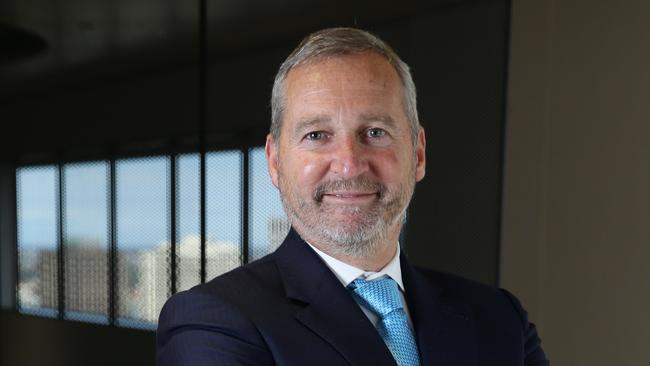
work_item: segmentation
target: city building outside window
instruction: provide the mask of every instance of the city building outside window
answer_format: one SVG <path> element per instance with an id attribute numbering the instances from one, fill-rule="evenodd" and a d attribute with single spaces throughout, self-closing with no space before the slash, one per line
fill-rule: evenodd
<path id="1" fill-rule="evenodd" d="M 16 294 L 18 311 L 25 314 L 137 328 L 154 329 L 162 306 L 173 290 L 186 290 L 201 282 L 200 187 L 200 155 L 196 153 L 89 162 L 75 162 L 53 165 L 19 167 L 16 171 L 18 282 Z M 208 152 L 205 156 L 205 272 L 207 280 L 270 253 L 280 245 L 289 228 L 277 190 L 272 185 L 266 169 L 263 147 L 256 147 L 247 151 L 239 150 Z"/>

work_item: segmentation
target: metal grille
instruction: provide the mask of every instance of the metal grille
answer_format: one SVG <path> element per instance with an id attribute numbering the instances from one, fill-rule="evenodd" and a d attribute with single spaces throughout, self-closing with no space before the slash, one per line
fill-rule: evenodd
<path id="1" fill-rule="evenodd" d="M 186 290 L 201 282 L 201 260 L 200 153 L 177 155 L 19 168 L 16 173 L 17 185 L 17 219 L 19 278 L 17 293 L 18 307 L 22 313 L 138 328 L 154 329 L 161 307 L 173 291 Z M 207 280 L 274 251 L 281 242 L 289 229 L 277 189 L 272 185 L 267 170 L 263 147 L 247 150 L 236 150 L 206 153 L 206 195 L 205 268 Z"/>
<path id="2" fill-rule="evenodd" d="M 199 154 L 188 154 L 177 157 L 176 188 L 176 201 L 177 209 L 176 214 L 177 224 L 176 228 L 177 232 L 176 264 L 177 282 L 176 286 L 178 291 L 186 290 L 200 283 L 201 258 L 200 237 L 200 224 L 199 220 L 200 210 L 200 182 L 199 175 L 200 163 Z"/>
<path id="3" fill-rule="evenodd" d="M 109 229 L 108 225 L 109 209 L 109 191 L 108 182 L 109 166 L 107 162 L 96 162 L 92 163 L 74 164 L 66 165 L 63 169 L 63 253 L 64 287 L 64 318 L 89 322 L 108 323 L 109 299 Z"/>
<path id="4" fill-rule="evenodd" d="M 16 173 L 17 201 L 17 229 L 18 277 L 17 304 L 20 312 L 35 315 L 53 317 L 58 315 L 59 297 L 59 267 L 58 262 L 59 228 L 58 221 L 58 172 L 56 167 L 52 166 L 19 168 Z"/>
<path id="5" fill-rule="evenodd" d="M 242 177 L 242 151 L 237 150 L 233 151 L 215 152 L 206 154 L 206 220 L 207 220 L 205 249 L 206 255 L 206 281 L 237 267 L 243 263 L 242 256 L 242 189 L 241 185 Z"/>
<path id="6" fill-rule="evenodd" d="M 278 190 L 273 185 L 269 176 L 263 147 L 250 149 L 249 190 L 250 194 L 249 211 L 249 237 L 250 243 L 249 248 L 250 260 L 254 260 L 272 252 L 281 244 L 289 230 L 290 226 L 284 212 Z"/>
<path id="7" fill-rule="evenodd" d="M 116 322 L 120 326 L 150 328 L 154 327 L 163 304 L 170 294 L 170 281 L 168 268 L 170 260 L 169 221 L 169 157 L 153 157 L 149 158 L 121 160 L 116 163 L 116 211 L 117 261 L 116 276 L 117 291 Z"/>

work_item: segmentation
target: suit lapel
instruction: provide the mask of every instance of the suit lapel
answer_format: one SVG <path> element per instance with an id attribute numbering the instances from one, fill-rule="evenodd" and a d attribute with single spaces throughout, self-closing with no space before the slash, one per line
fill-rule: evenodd
<path id="1" fill-rule="evenodd" d="M 276 252 L 276 262 L 284 282 L 286 294 L 289 298 L 303 302 L 306 305 L 295 314 L 296 319 L 332 346 L 352 365 L 395 365 L 392 355 L 375 329 L 348 292 L 320 258 L 292 229 L 282 245 Z"/>
<path id="2" fill-rule="evenodd" d="M 380 336 L 348 292 L 315 252 L 292 229 L 282 245 L 275 253 L 276 262 L 284 284 L 287 297 L 305 304 L 294 314 L 297 320 L 320 337 L 337 351 L 352 365 L 361 365 L 394 366 L 395 362 Z M 477 366 L 476 332 L 469 305 L 446 296 L 444 288 L 435 284 L 413 268 L 402 253 L 401 268 L 410 313 L 414 326 L 422 363 L 421 366 L 436 365 L 452 365 Z"/>
<path id="3" fill-rule="evenodd" d="M 468 304 L 445 298 L 444 289 L 436 286 L 411 266 L 402 254 L 401 261 L 401 268 L 409 309 L 414 326 L 422 363 L 421 366 L 436 365 L 455 365 L 470 366 L 477 365 L 476 337 L 474 324 Z"/>

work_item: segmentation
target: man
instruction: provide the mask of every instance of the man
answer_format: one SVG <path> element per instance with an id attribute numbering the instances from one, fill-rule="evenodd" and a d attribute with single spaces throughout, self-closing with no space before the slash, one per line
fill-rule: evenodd
<path id="1" fill-rule="evenodd" d="M 413 268 L 400 250 L 397 240 L 414 187 L 425 176 L 425 134 L 417 118 L 415 88 L 408 68 L 386 44 L 366 32 L 346 27 L 319 31 L 307 37 L 280 67 L 272 91 L 272 127 L 266 142 L 266 154 L 271 181 L 279 190 L 293 228 L 277 252 L 169 299 L 160 316 L 157 360 L 162 365 L 548 365 L 535 329 L 516 299 L 510 294 L 451 275 Z"/>

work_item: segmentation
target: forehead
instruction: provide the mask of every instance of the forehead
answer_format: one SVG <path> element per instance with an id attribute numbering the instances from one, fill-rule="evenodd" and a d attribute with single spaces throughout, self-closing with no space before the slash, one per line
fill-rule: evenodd
<path id="1" fill-rule="evenodd" d="M 324 94 L 344 96 L 348 93 L 355 93 L 354 96 L 366 94 L 390 97 L 397 93 L 401 95 L 402 86 L 397 72 L 385 57 L 373 52 L 359 54 L 327 56 L 314 59 L 291 69 L 285 80 L 285 95 L 287 104 L 300 103 L 316 100 Z"/>

